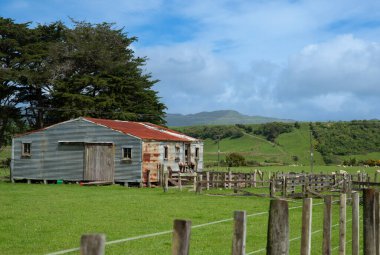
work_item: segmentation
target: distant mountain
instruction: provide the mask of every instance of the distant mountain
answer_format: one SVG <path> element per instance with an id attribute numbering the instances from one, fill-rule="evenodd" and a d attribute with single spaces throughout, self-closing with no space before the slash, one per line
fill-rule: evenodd
<path id="1" fill-rule="evenodd" d="M 203 112 L 192 114 L 185 115 L 181 114 L 167 114 L 166 119 L 168 126 L 184 126 L 207 125 L 217 125 L 240 124 L 257 124 L 271 122 L 293 122 L 293 120 L 273 118 L 268 117 L 244 115 L 236 111 L 230 110 L 219 110 L 221 111 Z"/>

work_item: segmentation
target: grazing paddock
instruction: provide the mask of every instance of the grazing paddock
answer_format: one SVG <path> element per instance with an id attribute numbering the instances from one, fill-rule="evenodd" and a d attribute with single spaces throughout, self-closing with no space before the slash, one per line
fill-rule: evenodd
<path id="1" fill-rule="evenodd" d="M 218 196 L 205 192 L 201 195 L 189 192 L 171 189 L 165 194 L 161 188 L 149 189 L 126 188 L 117 185 L 97 187 L 84 187 L 77 185 L 43 185 L 13 184 L 0 182 L 0 203 L 3 207 L 0 211 L 0 254 L 44 254 L 79 247 L 80 236 L 85 233 L 104 233 L 107 237 L 107 242 L 129 238 L 140 237 L 135 240 L 106 245 L 106 254 L 170 254 L 172 238 L 171 232 L 174 219 L 188 219 L 192 221 L 190 254 L 227 254 L 231 251 L 233 222 L 233 212 L 237 210 L 247 210 L 247 241 L 246 250 L 247 254 L 265 254 L 269 202 L 268 198 L 223 196 L 223 189 Z M 301 229 L 302 200 L 289 200 L 290 244 L 291 254 L 299 254 Z M 321 254 L 323 218 L 323 200 L 315 199 L 313 208 L 312 245 L 312 254 Z M 339 245 L 339 205 L 335 204 L 333 208 L 333 249 Z M 351 239 L 351 223 L 347 222 L 347 240 Z M 151 237 L 142 238 L 140 236 L 165 232 Z M 347 209 L 347 219 L 351 218 L 350 205 Z M 351 251 L 349 243 L 347 243 L 347 254 Z M 69 254 L 79 254 L 77 251 Z"/>

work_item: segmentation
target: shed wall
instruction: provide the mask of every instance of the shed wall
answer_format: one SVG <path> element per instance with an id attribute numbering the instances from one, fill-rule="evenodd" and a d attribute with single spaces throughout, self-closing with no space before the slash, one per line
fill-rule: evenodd
<path id="1" fill-rule="evenodd" d="M 181 162 L 186 163 L 185 147 L 190 144 L 190 161 L 196 164 L 195 155 L 196 148 L 200 149 L 199 150 L 198 161 L 198 171 L 202 171 L 203 167 L 203 142 L 180 142 L 158 141 L 144 141 L 143 144 L 142 158 L 143 160 L 142 166 L 143 176 L 143 181 L 147 183 L 147 171 L 150 170 L 150 182 L 158 182 L 158 172 L 160 165 L 163 165 L 166 172 L 169 168 L 173 171 L 179 171 L 179 163 Z M 167 158 L 165 158 L 165 146 L 168 150 Z M 177 147 L 180 151 L 175 151 Z"/>
<path id="2" fill-rule="evenodd" d="M 83 180 L 84 158 L 84 142 L 111 142 L 115 145 L 114 157 L 115 173 L 114 180 L 124 182 L 124 181 L 137 182 L 141 182 L 141 170 L 142 165 L 141 152 L 142 144 L 140 139 L 129 135 L 123 134 L 117 131 L 91 123 L 82 119 L 75 120 L 61 123 L 46 129 L 19 137 L 13 139 L 12 177 L 16 179 L 18 178 L 55 180 L 59 179 L 68 180 Z M 122 160 L 122 147 L 127 147 L 132 148 L 132 159 L 127 161 Z M 22 143 L 31 143 L 31 157 L 22 157 Z M 72 143 L 59 143 L 59 141 L 67 141 Z"/>

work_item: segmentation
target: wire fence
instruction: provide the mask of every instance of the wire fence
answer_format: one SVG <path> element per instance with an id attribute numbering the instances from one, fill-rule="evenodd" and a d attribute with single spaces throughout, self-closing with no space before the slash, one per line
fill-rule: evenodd
<path id="1" fill-rule="evenodd" d="M 163 231 L 130 237 L 105 242 L 105 245 L 110 245 L 123 243 L 138 240 L 155 237 L 169 234 L 173 234 L 173 230 L 165 230 L 167 231 Z M 191 225 L 191 229 L 195 229 L 202 228 L 210 226 L 227 222 L 231 222 L 235 219 L 233 218 L 225 218 L 227 219 L 223 219 L 215 221 L 208 222 L 192 226 Z M 80 251 L 80 247 L 75 247 L 77 248 L 72 248 L 54 252 L 46 254 L 49 255 L 57 255 L 66 254 L 78 251 Z M 257 212 L 245 215 L 248 217 L 253 217 L 257 216 L 266 215 L 270 212 L 267 211 L 262 211 L 264 212 Z M 290 207 L 287 209 L 291 210 L 294 210 L 302 208 L 304 206 L 295 206 L 294 207 Z M 265 248 L 246 254 L 254 254 L 265 250 Z M 325 204 L 323 203 L 317 203 L 313 205 L 315 206 L 319 206 Z M 340 201 L 338 200 L 336 201 L 332 201 L 335 202 Z"/>

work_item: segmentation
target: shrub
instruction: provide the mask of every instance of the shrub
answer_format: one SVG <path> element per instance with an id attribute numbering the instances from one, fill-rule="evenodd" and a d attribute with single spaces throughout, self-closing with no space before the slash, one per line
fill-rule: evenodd
<path id="1" fill-rule="evenodd" d="M 226 159 L 225 160 L 228 166 L 230 167 L 245 166 L 246 164 L 245 158 L 241 154 L 235 153 L 231 153 L 226 155 Z"/>

